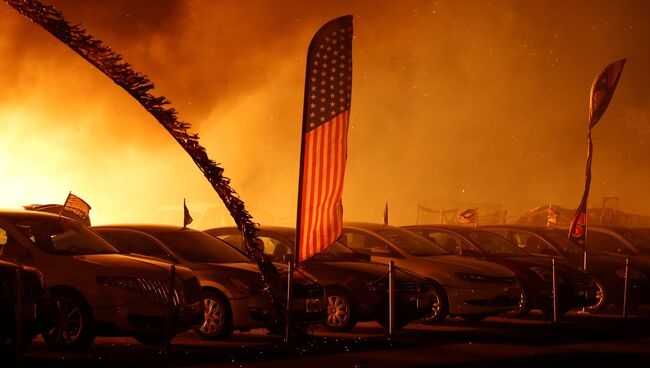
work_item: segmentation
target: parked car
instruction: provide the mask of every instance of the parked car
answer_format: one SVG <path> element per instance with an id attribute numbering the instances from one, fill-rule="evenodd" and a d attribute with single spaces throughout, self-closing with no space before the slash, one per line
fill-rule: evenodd
<path id="1" fill-rule="evenodd" d="M 385 225 L 366 223 L 349 223 L 344 225 L 340 241 L 357 252 L 369 254 L 372 261 L 386 264 L 392 259 L 398 267 L 421 274 L 431 280 L 441 293 L 441 318 L 447 314 L 462 317 L 469 320 L 478 320 L 517 308 L 521 293 L 520 285 L 513 272 L 502 266 L 482 260 L 463 257 L 451 254 L 441 247 L 404 229 Z"/>
<path id="2" fill-rule="evenodd" d="M 650 260 L 650 241 L 643 233 L 643 229 L 636 229 L 621 227 L 598 225 L 600 226 L 590 226 L 588 230 L 588 247 L 607 254 L 617 256 L 628 258 L 632 260 L 639 258 L 647 261 Z"/>
<path id="3" fill-rule="evenodd" d="M 130 253 L 153 257 L 184 265 L 193 270 L 199 279 L 202 289 L 205 314 L 202 325 L 195 329 L 200 337 L 206 339 L 220 339 L 229 336 L 233 330 L 248 330 L 252 328 L 271 328 L 274 320 L 273 309 L 270 297 L 265 293 L 261 273 L 257 265 L 227 243 L 200 231 L 166 225 L 107 225 L 92 228 L 122 250 Z M 326 317 L 326 308 L 323 288 L 308 274 L 295 272 L 295 277 L 293 323 L 300 325 L 314 324 L 324 322 Z M 285 279 L 288 273 L 285 267 L 280 267 Z"/>
<path id="4" fill-rule="evenodd" d="M 44 340 L 55 349 L 74 349 L 89 346 L 96 336 L 132 336 L 142 343 L 162 343 L 172 334 L 192 328 L 202 321 L 203 313 L 198 280 L 187 267 L 177 266 L 173 281 L 172 308 L 169 304 L 170 263 L 134 257 L 121 253 L 103 238 L 80 223 L 68 218 L 42 212 L 22 211 L 0 211 L 0 227 L 8 239 L 2 247 L 1 258 L 15 260 L 23 264 L 37 268 L 43 273 L 44 288 L 48 291 L 53 309 L 53 320 L 51 326 L 43 334 Z M 170 309 L 174 311 L 170 323 L 168 318 Z"/>
<path id="5" fill-rule="evenodd" d="M 339 242 L 335 242 L 323 251 L 301 263 L 300 267 L 316 277 L 326 290 L 328 305 L 327 327 L 332 330 L 343 331 L 351 329 L 360 321 L 377 321 L 384 326 L 388 326 L 388 270 L 386 265 L 370 262 L 370 257 L 353 251 Z M 434 315 L 440 312 L 439 295 L 432 289 L 429 281 L 414 273 L 401 270 L 395 274 L 396 290 L 395 304 L 396 312 L 395 326 L 402 326 L 413 320 Z M 295 244 L 295 229 L 287 227 L 260 227 L 258 233 L 261 249 L 275 261 L 284 263 L 293 259 Z M 235 227 L 207 229 L 205 232 L 228 242 L 240 250 L 244 251 L 243 239 L 240 231 Z"/>
<path id="6" fill-rule="evenodd" d="M 564 229 L 538 226 L 514 225 L 491 225 L 483 227 L 509 240 L 519 247 L 534 255 L 548 258 L 555 257 L 559 262 L 583 269 L 584 257 L 584 249 L 568 239 L 568 230 Z M 607 255 L 589 246 L 590 239 L 588 235 L 587 242 L 587 270 L 594 278 L 597 289 L 597 302 L 588 309 L 596 312 L 603 311 L 611 307 L 622 307 L 624 291 L 625 257 Z M 633 308 L 650 302 L 650 286 L 648 278 L 650 271 L 650 263 L 639 260 L 630 268 L 629 277 L 629 304 Z"/>
<path id="7" fill-rule="evenodd" d="M 512 316 L 524 316 L 532 309 L 539 309 L 552 316 L 554 311 L 553 300 L 552 269 L 551 262 L 531 255 L 507 240 L 489 231 L 460 225 L 413 225 L 403 227 L 441 246 L 451 253 L 459 255 L 480 258 L 506 267 L 514 272 L 521 284 L 521 298 L 517 309 L 511 312 Z M 558 283 L 557 302 L 560 315 L 564 314 L 572 308 L 580 308 L 592 305 L 596 302 L 596 287 L 590 274 L 577 268 L 559 263 L 556 267 L 556 272 Z"/>
<path id="8" fill-rule="evenodd" d="M 16 263 L 0 260 L 0 353 L 15 350 L 18 338 L 18 331 L 17 317 L 18 297 L 17 290 L 21 290 L 21 323 L 20 349 L 26 348 L 36 336 L 45 326 L 46 308 L 45 297 L 42 285 L 43 277 L 39 271 L 30 267 L 26 267 Z M 5 232 L 0 228 L 0 251 L 1 253 L 8 239 Z M 20 284 L 21 288 L 16 287 Z"/>

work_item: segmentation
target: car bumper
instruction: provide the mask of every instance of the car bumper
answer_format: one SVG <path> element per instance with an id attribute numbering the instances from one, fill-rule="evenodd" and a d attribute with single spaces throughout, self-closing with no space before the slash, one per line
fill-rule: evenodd
<path id="1" fill-rule="evenodd" d="M 99 308 L 93 308 L 93 315 L 100 326 L 110 326 L 112 334 L 130 335 L 145 332 L 149 333 L 165 331 L 168 327 L 168 321 L 171 316 L 171 329 L 175 332 L 181 332 L 201 325 L 203 321 L 203 304 L 199 301 L 182 306 L 177 305 L 173 306 L 171 315 L 169 305 L 153 303 L 143 294 L 131 292 L 126 290 L 114 289 L 112 293 L 115 306 L 106 306 Z"/>
<path id="2" fill-rule="evenodd" d="M 516 308 L 520 300 L 521 292 L 520 286 L 518 285 L 500 286 L 490 286 L 471 288 L 467 288 L 445 287 L 449 302 L 449 314 L 454 315 L 477 314 L 496 314 L 508 311 Z"/>

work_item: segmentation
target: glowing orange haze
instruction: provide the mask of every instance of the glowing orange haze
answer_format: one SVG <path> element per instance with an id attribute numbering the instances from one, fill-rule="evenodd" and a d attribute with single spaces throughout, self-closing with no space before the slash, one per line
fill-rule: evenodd
<path id="1" fill-rule="evenodd" d="M 329 19 L 348 13 L 355 16 L 353 101 L 344 202 L 346 220 L 380 221 L 385 199 L 390 202 L 392 224 L 415 223 L 417 204 L 437 198 L 473 203 L 501 203 L 513 213 L 549 203 L 576 207 L 583 189 L 588 88 L 598 69 L 621 57 L 629 58 L 615 98 L 594 133 L 595 153 L 591 202 L 596 205 L 604 195 L 619 195 L 624 210 L 649 214 L 650 197 L 643 192 L 649 179 L 650 95 L 649 3 L 635 1 L 550 3 L 546 2 L 420 1 L 405 2 L 339 1 L 316 4 L 265 1 L 239 2 L 186 1 L 96 2 L 52 0 L 73 23 L 80 22 L 91 34 L 107 43 L 157 84 L 156 94 L 168 96 L 179 112 L 200 134 L 211 158 L 221 163 L 257 222 L 294 224 L 306 45 L 317 28 Z M 218 198 L 194 164 L 159 125 L 133 99 L 54 38 L 2 3 L 0 7 L 0 171 L 0 208 L 19 208 L 22 204 L 62 202 L 70 190 L 90 202 L 93 223 L 181 221 L 181 213 L 163 210 L 165 205 L 180 209 L 185 196 L 200 228 L 229 222 Z M 200 219 L 199 208 L 219 205 L 221 214 Z"/>

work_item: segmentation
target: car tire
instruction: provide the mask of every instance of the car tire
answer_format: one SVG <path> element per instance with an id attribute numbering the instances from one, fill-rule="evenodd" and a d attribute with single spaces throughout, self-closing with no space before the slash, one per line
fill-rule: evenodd
<path id="1" fill-rule="evenodd" d="M 597 280 L 594 280 L 597 290 L 596 294 L 597 302 L 593 305 L 586 308 L 587 311 L 591 313 L 599 313 L 603 312 L 607 308 L 609 303 L 609 299 L 603 283 Z"/>
<path id="2" fill-rule="evenodd" d="M 505 313 L 506 316 L 512 318 L 521 318 L 526 316 L 530 313 L 531 309 L 531 305 L 530 294 L 527 288 L 522 285 L 521 290 L 520 300 L 518 305 L 516 309 Z"/>
<path id="3" fill-rule="evenodd" d="M 155 333 L 157 334 L 149 333 L 143 334 L 137 334 L 133 336 L 135 340 L 144 345 L 162 345 L 166 342 L 166 338 L 164 333 Z M 173 334 L 170 339 L 170 340 L 174 338 L 176 334 Z"/>
<path id="4" fill-rule="evenodd" d="M 52 319 L 48 325 L 48 329 L 42 333 L 43 338 L 48 345 L 53 349 L 61 351 L 78 350 L 86 348 L 94 341 L 95 337 L 94 319 L 90 308 L 85 300 L 81 296 L 71 292 L 63 291 L 52 291 L 51 296 Z"/>
<path id="5" fill-rule="evenodd" d="M 424 318 L 420 319 L 420 323 L 430 325 L 438 324 L 445 320 L 448 315 L 449 311 L 449 305 L 446 294 L 443 288 L 437 285 L 432 285 L 432 291 L 433 295 L 432 302 L 432 314 Z"/>
<path id="6" fill-rule="evenodd" d="M 335 288 L 328 288 L 326 292 L 328 305 L 326 328 L 332 331 L 347 331 L 356 326 L 357 322 L 356 313 L 352 299 L 348 292 Z"/>
<path id="7" fill-rule="evenodd" d="M 228 337 L 232 334 L 233 330 L 232 314 L 229 302 L 226 297 L 219 293 L 211 290 L 204 291 L 202 298 L 204 305 L 204 321 L 202 325 L 195 329 L 200 338 L 207 340 L 215 340 L 224 339 Z"/>

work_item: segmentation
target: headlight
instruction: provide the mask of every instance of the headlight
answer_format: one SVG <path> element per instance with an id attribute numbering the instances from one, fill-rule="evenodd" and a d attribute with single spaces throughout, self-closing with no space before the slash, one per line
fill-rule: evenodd
<path id="1" fill-rule="evenodd" d="M 628 274 L 628 278 L 634 280 L 647 280 L 648 278 L 646 274 L 641 271 L 638 270 L 633 268 L 629 268 Z M 618 270 L 617 269 L 616 274 L 621 278 L 625 278 L 625 268 L 622 268 Z"/>
<path id="2" fill-rule="evenodd" d="M 235 278 L 230 278 L 231 282 L 236 286 L 239 291 L 245 294 L 252 295 L 257 295 L 261 294 L 262 287 L 255 285 L 248 284 L 240 280 Z"/>
<path id="3" fill-rule="evenodd" d="M 96 280 L 99 285 L 115 287 L 137 292 L 144 292 L 143 286 L 139 279 L 135 278 L 127 277 L 101 276 L 97 276 Z"/>
<path id="4" fill-rule="evenodd" d="M 464 281 L 468 283 L 482 283 L 491 282 L 490 278 L 486 276 L 478 274 L 459 272 L 460 273 L 455 273 L 455 275 Z"/>

